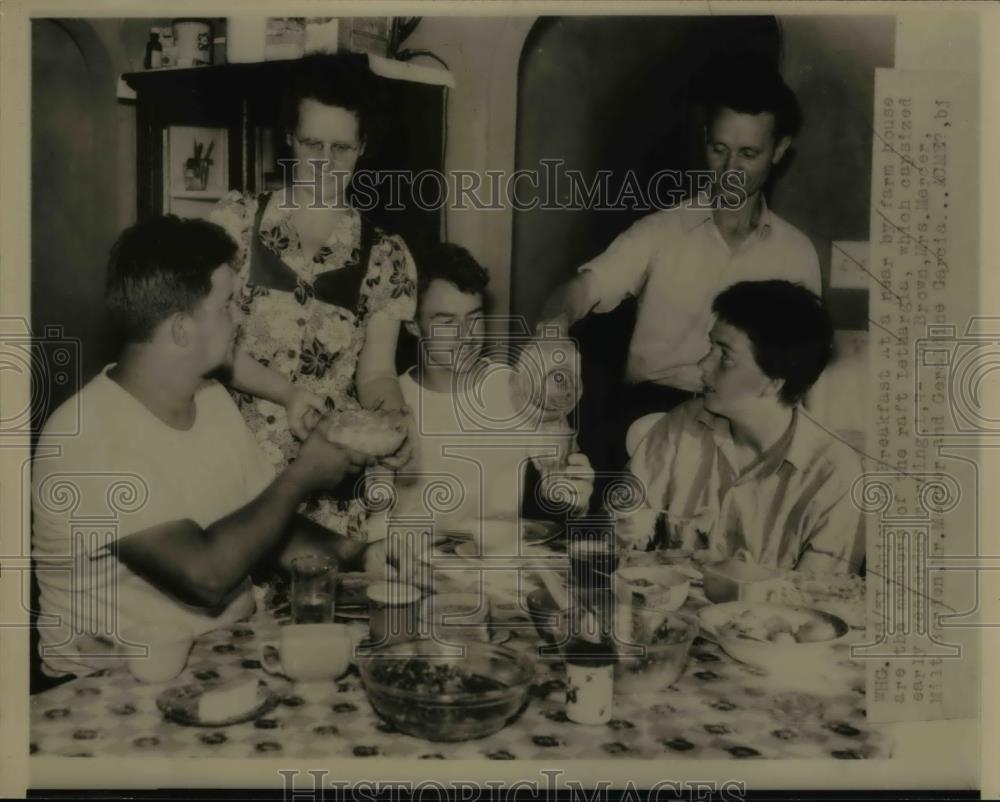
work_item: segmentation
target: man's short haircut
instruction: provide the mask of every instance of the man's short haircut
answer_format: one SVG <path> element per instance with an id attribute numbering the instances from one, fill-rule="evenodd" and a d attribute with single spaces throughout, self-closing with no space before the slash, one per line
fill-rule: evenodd
<path id="1" fill-rule="evenodd" d="M 793 137 L 799 132 L 802 121 L 801 108 L 795 95 L 782 78 L 776 67 L 766 59 L 753 55 L 740 55 L 712 64 L 710 69 L 702 78 L 701 98 L 706 114 L 706 125 L 710 128 L 721 109 L 728 108 L 740 113 L 755 115 L 768 112 L 775 116 L 774 137 L 776 143 L 786 136 Z"/>
<path id="2" fill-rule="evenodd" d="M 293 62 L 290 68 L 289 85 L 282 98 L 281 119 L 285 131 L 293 134 L 298 125 L 301 101 L 311 99 L 328 106 L 338 107 L 354 113 L 358 120 L 359 136 L 363 141 L 371 130 L 374 104 L 372 99 L 375 94 L 374 78 L 364 54 L 343 53 L 331 54 L 315 53 Z"/>
<path id="3" fill-rule="evenodd" d="M 756 363 L 768 378 L 784 380 L 779 396 L 782 403 L 791 407 L 801 400 L 823 372 L 833 355 L 834 339 L 832 323 L 821 299 L 802 285 L 780 280 L 736 283 L 719 294 L 713 302 L 712 309 L 719 319 L 744 332 L 751 342 Z"/>
<path id="4" fill-rule="evenodd" d="M 452 283 L 462 292 L 469 294 L 477 293 L 485 296 L 489 278 L 488 272 L 464 247 L 450 243 L 432 243 L 422 248 L 417 257 L 418 289 L 418 297 L 422 298 L 432 281 L 438 279 Z"/>
<path id="5" fill-rule="evenodd" d="M 124 343 L 148 342 L 158 326 L 171 315 L 191 312 L 199 301 L 211 292 L 211 276 L 221 265 L 232 264 L 237 254 L 237 244 L 220 226 L 199 219 L 183 219 L 170 215 L 145 220 L 125 230 L 112 248 L 108 264 L 105 298 L 110 321 Z"/>

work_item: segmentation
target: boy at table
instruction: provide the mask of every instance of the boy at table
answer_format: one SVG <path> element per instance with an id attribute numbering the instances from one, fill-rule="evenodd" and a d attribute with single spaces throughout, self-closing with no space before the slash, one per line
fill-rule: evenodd
<path id="1" fill-rule="evenodd" d="M 484 354 L 485 312 L 488 272 L 462 247 L 446 243 L 427 249 L 418 259 L 418 306 L 416 320 L 405 324 L 409 333 L 420 339 L 418 365 L 399 376 L 403 397 L 414 416 L 414 469 L 398 478 L 392 517 L 429 514 L 426 505 L 436 482 L 453 483 L 461 498 L 449 511 L 436 511 L 435 522 L 438 529 L 463 528 L 482 518 L 516 519 L 521 513 L 526 464 L 533 462 L 542 476 L 537 491 L 547 504 L 577 512 L 587 505 L 593 488 L 593 472 L 585 455 L 571 452 L 563 465 L 556 459 L 544 459 L 557 448 L 543 432 L 517 425 L 519 414 L 510 386 L 513 374 L 511 367 Z"/>
<path id="2" fill-rule="evenodd" d="M 776 570 L 799 569 L 819 573 L 857 573 L 863 554 L 860 512 L 851 499 L 851 486 L 861 474 L 861 463 L 852 449 L 817 424 L 799 403 L 827 365 L 833 350 L 833 329 L 821 299 L 803 286 L 780 280 L 737 283 L 719 294 L 711 306 L 716 318 L 710 332 L 710 350 L 699 362 L 704 394 L 670 411 L 655 423 L 635 449 L 628 467 L 645 487 L 650 508 L 665 511 L 664 531 L 647 541 L 648 531 L 620 535 L 635 546 L 700 549 L 713 561 L 739 556 Z"/>
<path id="3" fill-rule="evenodd" d="M 167 217 L 148 220 L 125 230 L 111 252 L 106 287 L 107 310 L 124 343 L 118 362 L 105 368 L 76 395 L 54 412 L 40 436 L 33 466 L 33 550 L 40 590 L 40 649 L 44 672 L 51 676 L 87 673 L 106 666 L 119 628 L 157 622 L 181 623 L 195 636 L 248 616 L 255 607 L 249 575 L 257 565 L 278 562 L 287 567 L 294 554 L 318 551 L 336 556 L 343 566 L 385 571 L 385 545 L 366 546 L 329 531 L 295 513 L 300 500 L 314 490 L 332 487 L 367 463 L 367 457 L 329 444 L 317 430 L 303 443 L 295 461 L 277 477 L 225 388 L 211 376 L 230 365 L 240 333 L 237 277 L 230 265 L 238 247 L 222 229 L 208 222 Z M 117 521 L 106 521 L 98 538 L 75 535 L 73 522 L 108 513 L 109 506 L 117 510 Z M 64 437 L 72 418 L 79 414 L 79 434 Z M 64 502 L 76 494 L 75 510 Z"/>

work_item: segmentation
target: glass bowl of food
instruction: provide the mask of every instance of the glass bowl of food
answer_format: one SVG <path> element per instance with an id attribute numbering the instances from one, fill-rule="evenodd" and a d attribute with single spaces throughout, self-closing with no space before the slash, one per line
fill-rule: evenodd
<path id="1" fill-rule="evenodd" d="M 406 734 L 434 741 L 463 741 L 483 737 L 499 731 L 527 705 L 529 688 L 534 676 L 533 662 L 529 656 L 503 647 L 471 640 L 458 645 L 422 639 L 399 642 L 380 648 L 358 658 L 358 668 L 371 705 L 380 716 Z"/>
<path id="2" fill-rule="evenodd" d="M 699 624 L 695 618 L 667 610 L 660 610 L 637 605 L 632 608 L 632 631 L 627 643 L 620 644 L 618 661 L 615 667 L 615 694 L 631 694 L 658 693 L 676 682 L 686 669 L 692 644 L 699 632 Z"/>

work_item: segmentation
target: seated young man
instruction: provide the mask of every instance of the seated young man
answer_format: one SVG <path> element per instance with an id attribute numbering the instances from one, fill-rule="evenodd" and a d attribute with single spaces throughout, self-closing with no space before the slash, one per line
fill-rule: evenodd
<path id="1" fill-rule="evenodd" d="M 524 471 L 529 461 L 535 463 L 543 477 L 538 490 L 551 501 L 578 511 L 586 506 L 592 490 L 593 472 L 584 454 L 571 453 L 563 466 L 558 459 L 545 460 L 559 449 L 555 439 L 535 429 L 518 425 L 519 408 L 511 389 L 512 367 L 484 356 L 484 309 L 488 274 L 463 247 L 444 243 L 425 254 L 418 265 L 418 307 L 416 321 L 406 324 L 410 333 L 421 339 L 419 364 L 399 377 L 403 396 L 414 417 L 415 464 L 410 474 L 399 476 L 393 517 L 431 514 L 426 505 L 435 484 L 457 487 L 459 494 L 453 509 L 434 514 L 437 529 L 464 527 L 481 518 L 517 518 L 521 512 Z"/>
<path id="2" fill-rule="evenodd" d="M 820 299 L 801 285 L 777 280 L 737 283 L 716 296 L 712 308 L 716 318 L 710 333 L 711 350 L 699 363 L 704 387 L 702 396 L 677 407 L 656 423 L 637 447 L 628 467 L 645 486 L 648 506 L 665 513 L 665 527 L 654 543 L 632 542 L 637 546 L 661 545 L 670 548 L 707 549 L 710 560 L 740 556 L 770 568 L 832 573 L 858 572 L 863 555 L 859 511 L 852 501 L 851 486 L 861 474 L 861 463 L 853 451 L 815 423 L 798 404 L 828 364 L 833 348 L 833 329 Z"/>
<path id="3" fill-rule="evenodd" d="M 40 436 L 33 466 L 33 550 L 40 589 L 40 648 L 44 672 L 52 676 L 87 673 L 107 666 L 120 627 L 177 621 L 197 635 L 247 616 L 255 610 L 249 572 L 262 561 L 287 562 L 297 553 L 319 551 L 337 556 L 343 566 L 385 570 L 384 545 L 369 547 L 328 531 L 296 513 L 299 502 L 310 492 L 335 485 L 368 462 L 365 457 L 329 444 L 317 430 L 302 444 L 297 460 L 277 477 L 226 390 L 209 375 L 231 362 L 240 331 L 236 273 L 229 267 L 237 246 L 217 225 L 165 216 L 126 229 L 111 252 L 106 291 L 107 309 L 123 340 L 120 357 L 53 413 Z M 88 516 L 104 516 L 100 533 L 75 532 L 74 523 Z M 71 420 L 79 414 L 79 434 L 65 437 Z M 65 503 L 76 492 L 75 509 Z"/>

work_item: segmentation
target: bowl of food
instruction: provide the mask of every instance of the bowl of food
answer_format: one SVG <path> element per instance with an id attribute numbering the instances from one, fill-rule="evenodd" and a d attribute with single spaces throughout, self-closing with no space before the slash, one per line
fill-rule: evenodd
<path id="1" fill-rule="evenodd" d="M 702 566 L 702 570 L 705 596 L 711 601 L 718 604 L 735 601 L 764 601 L 768 589 L 781 580 L 781 573 L 757 564 L 741 560 L 732 559 L 726 561 Z"/>
<path id="2" fill-rule="evenodd" d="M 668 566 L 620 567 L 617 572 L 618 579 L 629 587 L 634 603 L 653 608 L 664 610 L 677 610 L 682 606 L 689 593 L 691 581 L 690 577 Z"/>
<path id="3" fill-rule="evenodd" d="M 619 657 L 615 669 L 615 694 L 625 694 L 658 693 L 674 683 L 680 678 L 688 664 L 691 645 L 699 632 L 699 625 L 696 619 L 669 611 L 663 611 L 653 616 L 654 612 L 641 607 L 633 607 L 634 622 L 630 645 L 623 644 L 619 645 Z"/>
<path id="4" fill-rule="evenodd" d="M 402 445 L 407 435 L 407 414 L 399 410 L 370 410 L 358 408 L 341 410 L 329 413 L 320 420 L 317 425 L 320 431 L 330 442 L 372 457 L 383 458 L 396 452 Z"/>
<path id="5" fill-rule="evenodd" d="M 427 639 L 398 642 L 358 657 L 358 667 L 371 705 L 380 716 L 405 733 L 433 741 L 462 741 L 486 736 L 501 730 L 527 703 L 529 687 L 535 675 L 531 657 L 500 646 L 472 641 L 456 646 Z"/>
<path id="6" fill-rule="evenodd" d="M 777 675 L 800 676 L 814 670 L 822 670 L 831 659 L 831 648 L 847 640 L 849 626 L 845 621 L 829 612 L 805 607 L 739 602 L 730 602 L 703 608 L 698 613 L 703 633 L 716 641 L 732 658 Z"/>

